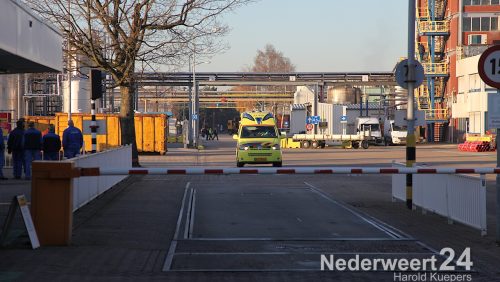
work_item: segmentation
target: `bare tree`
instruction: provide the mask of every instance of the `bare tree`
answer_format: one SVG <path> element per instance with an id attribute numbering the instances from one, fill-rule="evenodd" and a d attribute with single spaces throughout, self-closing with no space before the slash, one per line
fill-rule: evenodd
<path id="1" fill-rule="evenodd" d="M 251 69 L 254 72 L 273 73 L 286 73 L 295 71 L 295 66 L 291 62 L 289 58 L 284 56 L 284 54 L 280 51 L 276 50 L 274 46 L 268 43 L 263 50 L 258 50 L 256 56 L 254 60 L 254 64 Z"/>
<path id="2" fill-rule="evenodd" d="M 277 50 L 272 44 L 267 44 L 263 50 L 257 50 L 257 54 L 254 59 L 253 65 L 245 69 L 245 71 L 263 73 L 288 73 L 295 72 L 295 67 L 289 58 L 285 56 L 282 52 Z M 242 111 L 256 109 L 256 103 L 254 102 L 246 101 L 237 103 L 241 110 Z M 259 91 L 283 91 L 286 89 L 281 86 L 258 86 Z M 254 86 L 237 86 L 232 89 L 236 91 L 246 91 L 253 92 L 257 91 Z"/>
<path id="3" fill-rule="evenodd" d="M 253 0 L 75 0 L 23 0 L 30 7 L 63 31 L 64 35 L 69 41 L 71 48 L 67 51 L 74 60 L 78 60 L 82 55 L 90 59 L 91 67 L 101 68 L 112 76 L 116 86 L 120 88 L 121 98 L 120 116 L 122 144 L 133 144 L 133 163 L 138 166 L 138 157 L 135 134 L 133 104 L 136 87 L 136 74 L 137 68 L 155 70 L 162 65 L 174 66 L 184 63 L 187 56 L 194 52 L 208 54 L 221 50 L 220 37 L 227 33 L 228 27 L 220 22 L 220 15 Z"/>

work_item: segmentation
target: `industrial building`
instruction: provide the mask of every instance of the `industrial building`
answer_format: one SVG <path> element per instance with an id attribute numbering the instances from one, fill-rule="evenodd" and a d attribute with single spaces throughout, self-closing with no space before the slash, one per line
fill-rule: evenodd
<path id="1" fill-rule="evenodd" d="M 486 123 L 487 107 L 487 95 L 496 91 L 483 83 L 479 76 L 477 70 L 477 62 L 480 54 L 494 44 L 500 44 L 500 9 L 499 0 L 418 0 L 416 15 L 417 22 L 416 47 L 417 59 L 423 64 L 426 79 L 417 92 L 418 108 L 426 112 L 427 130 L 427 141 L 432 142 L 446 141 L 457 142 L 462 142 L 465 133 L 485 134 L 489 129 Z"/>

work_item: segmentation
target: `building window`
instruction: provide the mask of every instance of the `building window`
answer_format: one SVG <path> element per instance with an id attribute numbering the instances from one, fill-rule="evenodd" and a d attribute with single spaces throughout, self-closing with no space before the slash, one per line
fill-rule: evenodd
<path id="1" fill-rule="evenodd" d="M 463 30 L 464 32 L 471 31 L 495 31 L 499 30 L 499 24 L 498 17 L 465 17 L 464 16 L 462 26 L 463 24 Z"/>
<path id="2" fill-rule="evenodd" d="M 477 5 L 483 5 L 487 6 L 492 5 L 499 5 L 499 0 L 463 0 L 463 4 L 464 6 Z"/>
<path id="3" fill-rule="evenodd" d="M 481 90 L 481 81 L 482 81 L 478 74 L 470 74 L 469 77 L 469 92 L 480 92 Z"/>
<path id="4" fill-rule="evenodd" d="M 488 17 L 481 17 L 481 31 L 489 31 L 490 29 L 490 18 Z"/>
<path id="5" fill-rule="evenodd" d="M 463 19 L 463 30 L 464 32 L 469 31 L 471 31 L 471 18 L 465 17 Z"/>
<path id="6" fill-rule="evenodd" d="M 469 31 L 471 31 L 471 18 L 464 17 L 463 20 L 463 30 L 464 32 Z"/>
<path id="7" fill-rule="evenodd" d="M 475 31 L 480 31 L 480 18 L 472 18 L 472 29 L 470 30 Z"/>

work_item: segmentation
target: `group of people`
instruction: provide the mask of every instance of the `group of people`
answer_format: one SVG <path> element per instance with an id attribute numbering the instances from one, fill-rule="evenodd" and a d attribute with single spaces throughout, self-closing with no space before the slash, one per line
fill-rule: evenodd
<path id="1" fill-rule="evenodd" d="M 206 129 L 207 128 L 202 128 L 201 133 L 203 135 L 201 136 L 206 138 L 206 140 L 215 140 L 215 139 L 219 140 L 218 138 L 218 134 L 217 129 L 210 128 Z"/>
<path id="2" fill-rule="evenodd" d="M 25 119 L 19 119 L 16 124 L 16 128 L 10 132 L 7 142 L 7 152 L 12 155 L 13 167 L 13 174 L 15 179 L 20 179 L 24 168 L 25 179 L 31 179 L 31 162 L 35 160 L 41 160 L 42 156 L 41 152 L 43 151 L 43 159 L 50 161 L 59 159 L 59 153 L 62 147 L 64 150 L 64 157 L 69 159 L 78 155 L 83 145 L 83 135 L 79 128 L 74 127 L 74 122 L 71 120 L 68 121 L 68 128 L 64 130 L 63 134 L 62 143 L 60 136 L 55 133 L 55 129 L 53 125 L 49 125 L 48 132 L 44 135 L 35 127 L 35 123 L 31 121 L 28 123 L 28 127 L 25 131 Z M 5 162 L 5 147 L 2 130 L 0 127 L 0 135 L 2 138 L 0 141 L 0 180 L 4 180 L 8 179 L 3 174 L 3 166 Z"/>

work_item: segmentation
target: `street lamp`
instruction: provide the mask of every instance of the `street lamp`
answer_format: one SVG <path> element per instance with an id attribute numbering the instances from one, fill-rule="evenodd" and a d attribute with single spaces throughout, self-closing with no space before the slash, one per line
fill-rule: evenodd
<path id="1" fill-rule="evenodd" d="M 199 95 L 198 86 L 196 82 L 196 73 L 195 69 L 196 65 L 205 64 L 209 64 L 211 61 L 205 61 L 196 63 L 195 55 L 197 53 L 193 52 L 192 56 L 193 58 L 192 62 L 193 80 L 193 84 L 191 94 L 192 96 L 194 93 L 194 98 L 191 99 L 192 103 L 191 108 L 192 106 L 192 114 L 191 118 L 192 124 L 191 126 L 193 130 L 193 147 L 198 149 L 199 141 L 199 116 L 200 118 L 199 111 Z"/>

